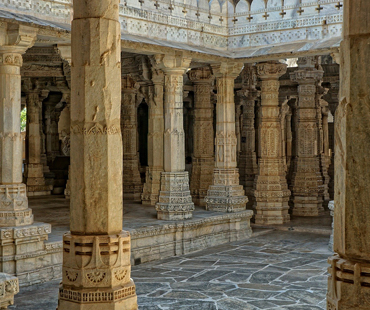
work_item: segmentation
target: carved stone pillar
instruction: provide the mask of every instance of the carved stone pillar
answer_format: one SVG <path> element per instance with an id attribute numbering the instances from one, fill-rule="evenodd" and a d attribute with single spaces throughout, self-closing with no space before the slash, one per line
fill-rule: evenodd
<path id="1" fill-rule="evenodd" d="M 344 9 L 343 40 L 340 47 L 341 56 L 340 77 L 341 75 L 340 95 L 341 99 L 335 115 L 335 190 L 334 231 L 334 250 L 337 254 L 329 259 L 330 266 L 329 270 L 327 301 L 327 309 L 346 310 L 369 310 L 370 282 L 370 210 L 369 206 L 370 196 L 369 186 L 370 182 L 370 128 L 369 124 L 370 114 L 370 61 L 370 23 L 365 22 L 370 15 L 370 1 L 364 0 L 344 0 Z"/>
<path id="2" fill-rule="evenodd" d="M 42 101 L 48 96 L 48 91 L 45 92 L 40 89 L 37 81 L 33 81 L 30 79 L 24 80 L 24 87 L 26 91 L 27 117 L 27 124 L 26 141 L 27 149 L 26 156 L 25 179 L 27 187 L 27 196 L 51 195 L 52 185 L 46 185 L 44 175 L 44 167 L 41 161 L 42 141 L 40 131 L 40 126 L 42 122 L 40 118 L 40 111 L 42 108 Z"/>
<path id="3" fill-rule="evenodd" d="M 153 85 L 149 87 L 149 111 L 148 134 L 148 166 L 146 172 L 146 179 L 143 190 L 143 193 L 141 197 L 143 204 L 152 205 L 154 206 L 158 201 L 159 197 L 161 174 L 163 171 L 163 151 L 164 117 L 163 113 L 164 97 L 164 73 L 153 65 L 152 68 L 152 81 Z"/>
<path id="4" fill-rule="evenodd" d="M 142 190 L 142 186 L 139 168 L 137 137 L 137 119 L 136 96 L 140 85 L 133 80 L 129 75 L 122 77 L 122 95 L 121 118 L 121 124 L 123 147 L 123 191 L 125 199 L 135 200 L 139 200 Z"/>
<path id="5" fill-rule="evenodd" d="M 244 187 L 245 192 L 248 197 L 248 205 L 253 206 L 254 202 L 254 180 L 258 170 L 256 155 L 256 144 L 255 137 L 256 139 L 255 124 L 255 104 L 257 99 L 260 95 L 260 92 L 256 90 L 257 78 L 256 67 L 251 65 L 245 65 L 241 75 L 242 75 L 244 85 L 242 89 L 238 94 L 241 100 L 241 104 L 243 108 L 241 140 L 241 149 L 239 169 L 240 173 L 240 182 Z"/>
<path id="6" fill-rule="evenodd" d="M 155 61 L 165 73 L 165 78 L 164 125 L 164 172 L 161 173 L 161 188 L 159 197 L 159 201 L 156 205 L 157 215 L 158 219 L 167 220 L 181 220 L 191 218 L 194 207 L 190 193 L 188 172 L 185 171 L 185 138 L 183 122 L 183 75 L 190 64 L 191 59 L 185 57 L 181 54 L 173 55 L 155 55 Z"/>
<path id="7" fill-rule="evenodd" d="M 261 105 L 259 113 L 258 140 L 259 145 L 258 150 L 258 173 L 255 180 L 255 189 L 254 193 L 256 201 L 255 205 L 256 213 L 256 224 L 282 224 L 289 221 L 290 217 L 288 213 L 289 208 L 288 204 L 290 193 L 287 184 L 281 144 L 282 143 L 279 101 L 278 101 L 280 84 L 279 79 L 286 71 L 286 65 L 277 62 L 257 63 L 257 74 L 262 81 L 261 94 Z"/>
<path id="8" fill-rule="evenodd" d="M 242 185 L 239 185 L 239 171 L 237 167 L 237 140 L 235 132 L 235 113 L 234 90 L 234 81 L 241 71 L 243 64 L 239 63 L 220 63 L 222 64 L 212 66 L 213 72 L 217 79 L 217 95 L 216 118 L 216 166 L 213 173 L 213 185 L 210 186 L 205 200 L 207 210 L 223 212 L 238 212 L 246 209 L 247 198 Z"/>
<path id="9" fill-rule="evenodd" d="M 208 188 L 212 183 L 214 164 L 214 146 L 213 139 L 214 135 L 213 122 L 213 111 L 214 107 L 211 103 L 211 92 L 212 84 L 214 79 L 212 75 L 211 70 L 207 67 L 195 69 L 188 72 L 189 79 L 193 82 L 194 86 L 194 149 L 192 165 L 192 170 L 190 188 L 194 203 L 201 206 L 205 206 L 204 198 L 206 197 Z"/>
<path id="10" fill-rule="evenodd" d="M 122 140 L 120 126 L 121 92 L 121 35 L 119 19 L 119 0 L 73 0 L 74 14 L 72 24 L 72 76 L 71 99 L 71 172 L 70 231 L 63 236 L 63 277 L 59 292 L 59 310 L 113 309 L 118 310 L 138 310 L 134 283 L 131 278 L 130 253 L 130 234 L 122 230 L 123 205 L 122 200 Z"/>
<path id="11" fill-rule="evenodd" d="M 320 136 L 319 132 L 315 98 L 316 92 L 316 84 L 322 77 L 324 72 L 315 68 L 315 57 L 303 57 L 298 60 L 299 69 L 292 73 L 290 78 L 298 83 L 298 95 L 296 127 L 296 152 L 294 162 L 294 168 L 292 178 L 292 200 L 294 204 L 293 214 L 299 216 L 318 216 L 323 209 L 322 205 L 323 201 L 322 197 L 323 193 L 323 180 L 320 167 L 319 146 L 319 142 Z"/>

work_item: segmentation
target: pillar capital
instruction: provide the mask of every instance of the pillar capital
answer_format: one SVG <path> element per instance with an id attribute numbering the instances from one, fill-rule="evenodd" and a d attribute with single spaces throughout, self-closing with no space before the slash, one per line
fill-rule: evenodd
<path id="1" fill-rule="evenodd" d="M 278 78 L 285 74 L 287 70 L 287 65 L 276 61 L 272 61 L 270 62 L 260 63 L 256 64 L 258 77 L 262 79 L 263 80 L 278 80 Z"/>
<path id="2" fill-rule="evenodd" d="M 153 56 L 155 64 L 166 73 L 173 73 L 184 74 L 186 70 L 190 67 L 191 59 L 191 58 L 187 56 L 183 53 L 180 52 L 175 54 L 171 55 L 158 54 Z"/>
<path id="3" fill-rule="evenodd" d="M 244 65 L 242 62 L 224 62 L 216 64 L 211 64 L 212 71 L 216 78 L 231 78 L 236 79 L 240 73 Z"/>
<path id="4" fill-rule="evenodd" d="M 214 79 L 214 75 L 213 77 L 212 72 L 209 67 L 201 67 L 203 68 L 199 68 L 193 69 L 187 72 L 187 73 L 189 80 L 195 84 L 210 84 Z"/>
<path id="5" fill-rule="evenodd" d="M 23 25 L 8 23 L 4 23 L 0 28 L 0 55 L 2 55 L 0 63 L 7 65 L 11 65 L 22 66 L 22 58 L 17 54 L 22 54 L 26 52 L 27 49 L 33 46 L 37 36 L 38 29 L 31 27 Z"/>
<path id="6" fill-rule="evenodd" d="M 69 65 L 71 65 L 72 61 L 72 54 L 71 45 L 69 44 L 58 44 L 57 47 L 59 51 L 59 53 L 62 59 L 68 62 Z"/>
<path id="7" fill-rule="evenodd" d="M 124 75 L 121 80 L 122 92 L 137 92 L 139 89 L 140 88 L 140 84 L 130 75 Z"/>

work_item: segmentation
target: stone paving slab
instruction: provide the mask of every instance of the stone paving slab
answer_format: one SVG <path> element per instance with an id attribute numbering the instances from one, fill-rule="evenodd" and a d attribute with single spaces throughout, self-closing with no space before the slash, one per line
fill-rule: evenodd
<path id="1" fill-rule="evenodd" d="M 218 246 L 213 248 L 183 256 L 170 258 L 133 267 L 132 275 L 137 287 L 139 310 L 282 310 L 319 310 L 325 309 L 325 300 L 327 281 L 327 258 L 332 254 L 328 249 L 329 235 L 302 233 L 286 231 L 276 231 L 246 240 Z M 54 310 L 57 305 L 57 293 L 59 281 L 54 281 L 24 289 L 15 297 L 15 305 L 8 309 L 37 310 Z"/>

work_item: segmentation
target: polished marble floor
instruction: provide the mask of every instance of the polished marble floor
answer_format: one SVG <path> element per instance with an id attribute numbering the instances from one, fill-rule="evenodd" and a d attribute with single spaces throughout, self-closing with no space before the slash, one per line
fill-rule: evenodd
<path id="1" fill-rule="evenodd" d="M 286 231 L 276 230 L 266 230 L 266 233 L 260 233 L 248 240 L 223 245 L 184 256 L 167 259 L 133 267 L 132 277 L 136 282 L 139 306 L 140 310 L 255 310 L 263 309 L 286 310 L 296 309 L 302 310 L 325 309 L 325 298 L 327 282 L 327 258 L 332 254 L 328 248 L 329 235 L 325 233 L 320 234 L 290 230 Z M 57 305 L 57 293 L 60 280 L 24 289 L 16 297 L 16 304 L 9 309 L 35 310 L 54 310 Z"/>

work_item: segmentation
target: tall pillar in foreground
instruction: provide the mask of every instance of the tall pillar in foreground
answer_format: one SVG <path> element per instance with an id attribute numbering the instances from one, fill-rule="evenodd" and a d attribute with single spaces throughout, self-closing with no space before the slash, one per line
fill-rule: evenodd
<path id="1" fill-rule="evenodd" d="M 41 161 L 42 142 L 40 128 L 42 124 L 41 112 L 42 106 L 42 101 L 47 97 L 49 92 L 41 89 L 35 80 L 28 79 L 24 81 L 24 87 L 26 91 L 27 119 L 26 147 L 27 145 L 26 160 L 27 164 L 25 168 L 25 180 L 27 187 L 27 196 L 51 195 L 52 186 L 45 184 L 44 171 L 44 167 Z"/>
<path id="2" fill-rule="evenodd" d="M 137 137 L 138 133 L 137 128 L 137 118 L 136 97 L 138 89 L 141 86 L 133 80 L 129 75 L 122 77 L 122 95 L 121 118 L 121 125 L 123 144 L 123 191 L 125 199 L 135 200 L 139 200 L 142 190 L 142 184 L 139 169 L 139 165 Z"/>
<path id="3" fill-rule="evenodd" d="M 71 99 L 71 174 L 70 231 L 63 236 L 63 277 L 59 292 L 59 310 L 96 310 L 101 309 L 137 310 L 137 300 L 134 283 L 131 278 L 130 253 L 130 234 L 122 230 L 122 143 L 120 125 L 121 87 L 121 47 L 119 16 L 119 0 L 73 0 L 74 18 L 72 24 L 72 76 Z"/>
<path id="4" fill-rule="evenodd" d="M 314 57 L 303 57 L 298 60 L 298 69 L 291 74 L 291 79 L 299 84 L 298 89 L 298 99 L 296 117 L 296 152 L 294 162 L 294 170 L 292 178 L 292 200 L 294 204 L 293 214 L 297 216 L 318 216 L 323 209 L 322 205 L 323 201 L 322 197 L 323 193 L 323 180 L 320 167 L 319 147 L 320 145 L 319 141 L 321 134 L 319 134 L 317 109 L 316 106 L 316 87 L 317 83 L 322 77 L 324 72 L 315 68 L 316 61 Z"/>
<path id="5" fill-rule="evenodd" d="M 282 224 L 289 221 L 290 217 L 288 213 L 289 208 L 288 203 L 290 195 L 286 179 L 286 175 L 281 145 L 282 141 L 281 132 L 281 126 L 279 102 L 279 90 L 280 86 L 279 77 L 283 75 L 286 71 L 286 65 L 278 62 L 257 63 L 257 72 L 259 77 L 262 81 L 261 94 L 261 105 L 259 113 L 258 140 L 259 145 L 258 150 L 258 173 L 255 180 L 255 191 L 254 193 L 256 201 L 255 205 L 256 213 L 256 224 Z"/>
<path id="6" fill-rule="evenodd" d="M 152 81 L 153 85 L 149 86 L 149 100 L 148 104 L 149 108 L 148 133 L 148 166 L 146 172 L 146 179 L 143 190 L 142 198 L 142 204 L 154 206 L 158 201 L 159 197 L 161 172 L 163 172 L 163 154 L 164 150 L 163 148 L 164 118 L 163 114 L 164 98 L 164 76 L 163 71 L 155 67 L 154 62 L 152 65 Z"/>
<path id="7" fill-rule="evenodd" d="M 241 104 L 243 108 L 241 140 L 241 152 L 239 161 L 240 163 L 239 167 L 240 175 L 240 182 L 244 187 L 245 192 L 248 197 L 248 205 L 253 206 L 254 202 L 254 180 L 257 173 L 256 143 L 255 138 L 256 134 L 255 129 L 255 103 L 260 94 L 260 92 L 256 90 L 257 78 L 256 67 L 253 65 L 248 65 L 246 63 L 241 75 L 242 75 L 244 86 L 238 94 L 241 99 Z"/>
<path id="8" fill-rule="evenodd" d="M 239 182 L 239 171 L 237 167 L 237 144 L 235 120 L 234 83 L 235 78 L 239 75 L 243 65 L 242 63 L 222 63 L 211 67 L 217 79 L 217 94 L 216 117 L 216 161 L 216 165 L 213 174 L 213 183 L 209 188 L 205 201 L 207 210 L 211 211 L 228 212 L 236 212 L 245 210 L 248 199 L 245 195 L 243 187 Z"/>
<path id="9" fill-rule="evenodd" d="M 329 271 L 327 301 L 327 310 L 367 310 L 370 306 L 370 194 L 369 186 L 370 182 L 370 99 L 370 25 L 369 21 L 370 11 L 370 0 L 344 0 L 344 18 L 343 31 L 344 39 L 341 44 L 341 63 L 340 74 L 341 78 L 340 93 L 340 102 L 335 115 L 335 197 L 334 224 L 334 250 L 337 254 L 329 259 L 330 266 Z"/>
<path id="10" fill-rule="evenodd" d="M 181 220 L 191 218 L 194 207 L 190 193 L 189 186 L 189 176 L 185 169 L 185 137 L 183 121 L 183 75 L 190 65 L 191 60 L 180 53 L 173 55 L 156 55 L 156 62 L 165 73 L 165 78 L 164 125 L 164 172 L 161 173 L 161 188 L 159 197 L 159 201 L 156 205 L 157 215 L 158 219 L 165 220 Z"/>
<path id="11" fill-rule="evenodd" d="M 194 69 L 188 72 L 189 79 L 193 82 L 194 86 L 194 149 L 192 165 L 192 170 L 190 186 L 193 202 L 201 206 L 205 206 L 205 202 L 204 199 L 207 194 L 208 187 L 212 184 L 213 171 L 214 167 L 214 146 L 213 139 L 214 135 L 213 122 L 213 111 L 214 107 L 211 103 L 211 91 L 212 83 L 214 79 L 211 71 L 209 67 L 204 67 L 202 68 Z"/>

